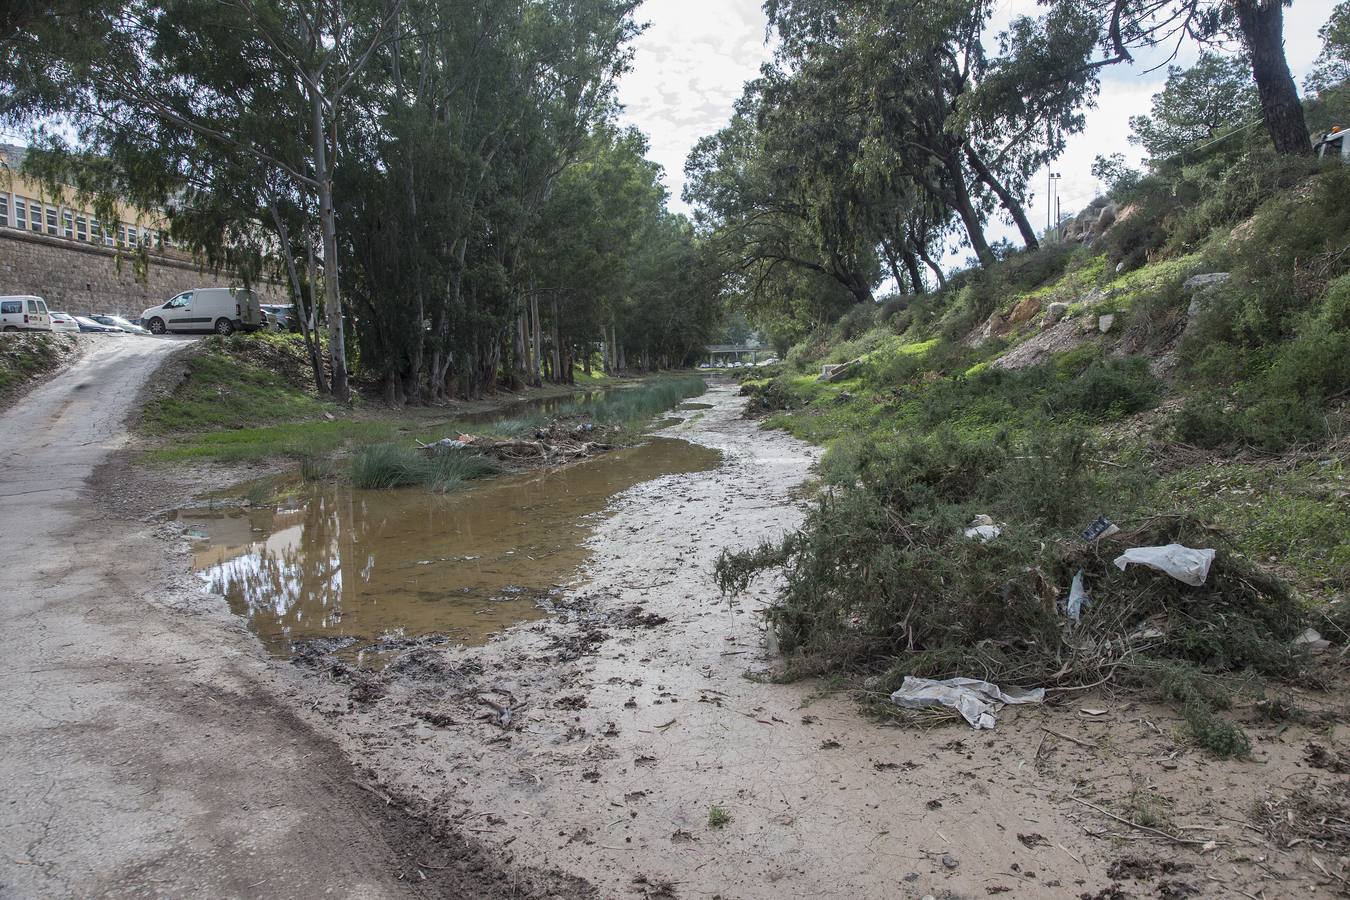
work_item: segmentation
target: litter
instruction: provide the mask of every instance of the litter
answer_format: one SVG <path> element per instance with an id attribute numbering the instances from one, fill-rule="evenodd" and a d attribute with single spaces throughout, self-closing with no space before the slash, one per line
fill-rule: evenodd
<path id="1" fill-rule="evenodd" d="M 426 444 L 420 444 L 422 450 L 431 450 L 440 451 L 464 449 L 468 442 L 460 439 L 445 438 Z"/>
<path id="2" fill-rule="evenodd" d="M 1118 526 L 1105 516 L 1100 516 L 1081 534 L 1083 540 L 1088 543 L 1092 543 L 1106 537 L 1116 534 L 1120 530 Z"/>
<path id="3" fill-rule="evenodd" d="M 1313 653 L 1321 653 L 1330 648 L 1330 641 L 1324 638 L 1316 629 L 1308 628 L 1291 642 L 1296 646 L 1305 648 Z"/>
<path id="4" fill-rule="evenodd" d="M 1076 622 L 1080 620 L 1083 608 L 1091 604 L 1091 599 L 1084 587 L 1083 582 L 1084 572 L 1080 569 L 1075 575 L 1071 585 L 1070 594 L 1067 606 L 1067 613 L 1070 619 Z"/>
<path id="5" fill-rule="evenodd" d="M 1127 550 L 1114 560 L 1114 564 L 1123 572 L 1130 563 L 1140 564 L 1152 569 L 1163 572 L 1184 583 L 1199 587 L 1204 583 L 1217 551 L 1211 549 L 1192 549 L 1179 544 L 1169 544 L 1164 546 L 1138 547 Z"/>
<path id="6" fill-rule="evenodd" d="M 900 688 L 891 695 L 891 701 L 898 706 L 911 709 L 945 706 L 956 710 L 975 729 L 992 729 L 997 723 L 996 713 L 1005 704 L 1042 703 L 1045 689 L 1026 690 L 1019 688 L 1002 689 L 994 684 L 976 679 L 958 677 L 939 681 L 911 676 L 906 676 Z"/>
<path id="7" fill-rule="evenodd" d="M 964 537 L 971 539 L 978 539 L 985 542 L 997 537 L 1001 534 L 1002 527 L 994 523 L 993 519 L 987 515 L 982 514 L 975 517 L 964 531 Z"/>

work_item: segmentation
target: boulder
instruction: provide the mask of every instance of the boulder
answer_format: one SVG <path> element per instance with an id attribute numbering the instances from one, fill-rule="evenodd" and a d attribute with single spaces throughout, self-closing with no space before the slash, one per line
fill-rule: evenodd
<path id="1" fill-rule="evenodd" d="M 1100 332 L 1104 334 L 1110 331 L 1116 318 L 1115 314 L 1105 314 L 1097 318 L 1097 327 Z"/>
<path id="2" fill-rule="evenodd" d="M 1057 323 L 1065 314 L 1069 308 L 1069 304 L 1064 302 L 1052 302 L 1047 306 L 1045 314 L 1042 321 L 1042 327 L 1049 327 Z"/>
<path id="3" fill-rule="evenodd" d="M 1183 290 L 1189 293 L 1194 294 L 1226 283 L 1231 277 L 1229 272 L 1213 272 L 1215 273 L 1198 274 L 1187 278 L 1183 285 Z"/>
<path id="4" fill-rule="evenodd" d="M 1031 320 L 1040 309 L 1040 302 L 1036 298 L 1028 296 L 1018 303 L 1011 312 L 1008 320 L 1010 324 L 1019 325 Z"/>

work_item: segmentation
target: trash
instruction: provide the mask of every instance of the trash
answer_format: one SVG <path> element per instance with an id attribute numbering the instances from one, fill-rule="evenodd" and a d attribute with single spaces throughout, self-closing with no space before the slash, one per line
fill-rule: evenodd
<path id="1" fill-rule="evenodd" d="M 1083 608 L 1091 604 L 1091 599 L 1084 587 L 1083 582 L 1084 572 L 1080 569 L 1073 578 L 1067 608 L 1068 617 L 1076 622 L 1080 620 Z"/>
<path id="2" fill-rule="evenodd" d="M 1098 708 L 1081 708 L 1079 713 L 1094 718 L 1103 716 L 1108 713 L 1108 709 Z"/>
<path id="3" fill-rule="evenodd" d="M 1192 549 L 1176 543 L 1160 546 L 1131 548 L 1115 559 L 1114 564 L 1123 571 L 1132 563 L 1144 565 L 1154 570 L 1161 571 L 1182 582 L 1197 587 L 1204 583 L 1216 553 L 1214 549 Z"/>
<path id="4" fill-rule="evenodd" d="M 891 694 L 891 701 L 900 707 L 914 709 L 943 706 L 955 709 L 975 729 L 991 729 L 998 723 L 995 714 L 1005 704 L 1041 703 L 1044 698 L 1044 688 L 1029 690 L 1018 688 L 1002 689 L 996 685 L 976 679 L 958 677 L 939 681 L 907 675 L 899 689 Z"/>
<path id="5" fill-rule="evenodd" d="M 1330 641 L 1326 639 L 1316 630 L 1310 627 L 1292 641 L 1295 646 L 1307 648 L 1311 653 L 1320 653 L 1326 651 L 1330 646 Z"/>
<path id="6" fill-rule="evenodd" d="M 463 449 L 467 446 L 467 441 L 458 439 L 445 438 L 425 444 L 421 444 L 421 449 L 425 450 L 438 451 L 456 450 Z M 467 436 L 461 435 L 462 438 Z"/>
<path id="7" fill-rule="evenodd" d="M 986 542 L 1000 535 L 1002 527 L 994 523 L 993 519 L 987 515 L 980 514 L 975 517 L 964 531 L 964 537 L 972 539 L 978 539 Z"/>
<path id="8" fill-rule="evenodd" d="M 1105 516 L 1100 516 L 1081 534 L 1082 538 L 1086 543 L 1091 543 L 1119 532 L 1119 527 Z"/>

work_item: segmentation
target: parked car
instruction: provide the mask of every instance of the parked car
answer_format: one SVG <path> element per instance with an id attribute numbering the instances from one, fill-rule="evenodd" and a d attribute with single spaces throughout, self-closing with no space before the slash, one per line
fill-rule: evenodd
<path id="1" fill-rule="evenodd" d="M 125 332 L 115 326 L 105 325 L 87 317 L 79 316 L 75 316 L 74 319 L 82 333 L 102 333 L 125 334 Z"/>
<path id="2" fill-rule="evenodd" d="M 80 330 L 79 326 L 74 317 L 64 312 L 51 312 L 50 315 L 52 330 L 59 332 L 73 332 L 78 333 Z"/>
<path id="3" fill-rule="evenodd" d="M 293 305 L 271 304 L 265 304 L 261 307 L 268 317 L 269 324 L 278 330 L 298 333 L 300 329 L 297 308 Z"/>
<path id="4" fill-rule="evenodd" d="M 52 327 L 49 312 L 43 299 L 39 297 L 28 295 L 15 295 L 13 296 L 0 296 L 0 329 L 6 332 L 29 331 L 51 331 Z"/>
<path id="5" fill-rule="evenodd" d="M 138 325 L 132 323 L 123 317 L 103 314 L 98 314 L 88 317 L 101 324 L 118 328 L 125 332 L 133 334 L 149 334 L 148 330 Z"/>
<path id="6" fill-rule="evenodd" d="M 181 293 L 161 306 L 148 308 L 140 315 L 145 327 L 155 334 L 170 332 L 213 332 L 227 336 L 237 330 L 256 331 L 267 323 L 256 293 L 245 288 L 200 288 Z"/>
<path id="7" fill-rule="evenodd" d="M 1343 129 L 1339 126 L 1335 126 L 1332 130 L 1324 135 L 1315 145 L 1314 150 L 1318 157 L 1322 159 L 1335 159 L 1345 163 L 1350 163 L 1350 130 Z"/>

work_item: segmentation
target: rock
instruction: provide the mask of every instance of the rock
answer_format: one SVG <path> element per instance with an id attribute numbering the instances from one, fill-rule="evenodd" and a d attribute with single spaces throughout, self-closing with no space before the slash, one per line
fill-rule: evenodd
<path id="1" fill-rule="evenodd" d="M 1194 294 L 1225 283 L 1230 279 L 1231 275 L 1227 272 L 1216 272 L 1190 276 L 1183 284 L 1183 288 L 1186 292 Z"/>
<path id="2" fill-rule="evenodd" d="M 1122 274 L 1126 268 L 1126 264 L 1124 260 L 1119 261 L 1114 270 L 1116 274 Z"/>
<path id="3" fill-rule="evenodd" d="M 1202 304 L 1198 296 L 1192 298 L 1187 309 L 1187 318 L 1193 318 L 1199 314 L 1202 310 Z"/>
<path id="4" fill-rule="evenodd" d="M 1113 314 L 1107 314 L 1100 316 L 1097 320 L 1097 329 L 1104 334 L 1110 331 L 1114 323 L 1116 316 Z"/>
<path id="5" fill-rule="evenodd" d="M 1064 302 L 1052 302 L 1047 307 L 1042 323 L 1042 327 L 1049 327 L 1055 324 L 1062 318 L 1069 308 L 1069 304 Z"/>
<path id="6" fill-rule="evenodd" d="M 959 862 L 952 854 L 944 854 L 942 858 L 942 863 L 945 868 L 954 870 L 959 866 Z"/>
<path id="7" fill-rule="evenodd" d="M 856 359 L 846 363 L 833 365 L 829 364 L 822 366 L 822 372 L 818 379 L 821 382 L 829 383 L 841 380 L 848 376 L 861 360 Z"/>
<path id="8" fill-rule="evenodd" d="M 1031 320 L 1040 308 L 1040 302 L 1033 297 L 1026 297 L 1015 306 L 1009 317 L 1010 324 L 1018 325 Z"/>

